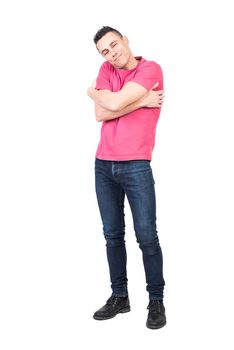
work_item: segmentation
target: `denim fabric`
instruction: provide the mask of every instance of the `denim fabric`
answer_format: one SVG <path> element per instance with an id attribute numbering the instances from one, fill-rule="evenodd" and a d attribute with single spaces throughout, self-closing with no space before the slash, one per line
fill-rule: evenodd
<path id="1" fill-rule="evenodd" d="M 109 161 L 96 159 L 95 164 L 95 182 L 98 204 L 102 220 L 104 236 L 106 241 L 106 249 L 111 281 L 112 295 L 122 297 L 128 295 L 126 266 L 127 258 L 125 243 L 124 199 L 126 195 L 129 202 L 133 218 L 135 232 L 137 241 L 142 252 L 146 281 L 150 301 L 163 299 L 163 292 L 165 283 L 163 276 L 163 264 L 162 253 L 157 233 L 156 220 L 156 204 L 154 182 L 150 161 L 144 160 L 120 161 Z"/>

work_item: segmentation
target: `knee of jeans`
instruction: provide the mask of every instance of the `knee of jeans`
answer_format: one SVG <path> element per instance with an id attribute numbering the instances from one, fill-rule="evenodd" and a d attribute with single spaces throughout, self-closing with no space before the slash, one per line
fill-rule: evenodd
<path id="1" fill-rule="evenodd" d="M 146 225 L 142 224 L 137 226 L 136 225 L 134 226 L 137 242 L 141 245 L 147 245 L 148 243 L 150 244 L 154 242 L 158 245 L 159 241 L 157 233 L 157 228 L 155 224 L 153 225 Z"/>
<path id="2" fill-rule="evenodd" d="M 107 232 L 109 233 L 104 233 L 106 242 L 106 246 L 109 247 L 116 247 L 123 246 L 125 243 L 124 237 L 124 233 L 117 233 L 117 232 L 113 234 L 113 232 L 111 233 Z"/>
<path id="3" fill-rule="evenodd" d="M 161 250 L 161 249 L 158 238 L 154 240 L 149 242 L 140 242 L 139 245 L 140 248 L 145 255 L 153 255 L 158 254 Z"/>

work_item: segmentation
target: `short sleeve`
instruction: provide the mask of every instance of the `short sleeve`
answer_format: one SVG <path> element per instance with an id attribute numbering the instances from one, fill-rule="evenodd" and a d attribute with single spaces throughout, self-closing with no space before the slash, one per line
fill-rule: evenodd
<path id="1" fill-rule="evenodd" d="M 96 80 L 96 89 L 99 90 L 108 90 L 112 91 L 112 85 L 110 81 L 110 72 L 111 74 L 110 65 L 109 66 L 108 62 L 104 62 L 101 67 L 99 71 L 98 76 Z"/>
<path id="2" fill-rule="evenodd" d="M 163 89 L 163 77 L 161 67 L 155 62 L 151 61 L 147 61 L 140 65 L 135 75 L 131 80 L 131 82 L 135 82 L 141 85 L 147 89 L 147 91 L 150 91 L 157 81 L 159 84 L 155 90 L 159 90 Z"/>

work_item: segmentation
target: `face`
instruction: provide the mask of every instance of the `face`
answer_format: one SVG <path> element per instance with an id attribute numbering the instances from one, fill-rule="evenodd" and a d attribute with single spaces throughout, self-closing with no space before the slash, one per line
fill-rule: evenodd
<path id="1" fill-rule="evenodd" d="M 128 39 L 125 37 L 122 38 L 115 33 L 113 32 L 109 32 L 103 36 L 97 43 L 97 48 L 100 54 L 111 64 L 116 68 L 123 69 L 128 69 L 128 67 L 133 57 L 128 44 Z"/>

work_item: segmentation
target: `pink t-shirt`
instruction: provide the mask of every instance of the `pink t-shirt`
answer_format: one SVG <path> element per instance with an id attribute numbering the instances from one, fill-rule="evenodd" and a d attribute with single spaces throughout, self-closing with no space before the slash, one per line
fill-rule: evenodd
<path id="1" fill-rule="evenodd" d="M 97 150 L 96 155 L 97 159 L 118 161 L 143 159 L 147 160 L 151 160 L 155 141 L 155 136 L 156 126 L 160 113 L 160 108 L 140 108 L 136 110 L 118 118 L 108 121 L 104 121 L 102 125 L 100 141 Z M 104 62 L 101 67 L 96 82 L 96 88 L 100 90 L 109 90 L 113 92 L 119 91 L 127 82 L 135 82 L 145 87 L 148 91 L 152 89 L 153 85 L 157 82 L 159 83 L 157 90 L 163 89 L 163 79 L 161 67 L 156 63 L 152 61 L 148 61 L 140 57 L 136 57 L 140 62 L 134 69 L 128 70 L 114 68 L 108 61 Z"/>

